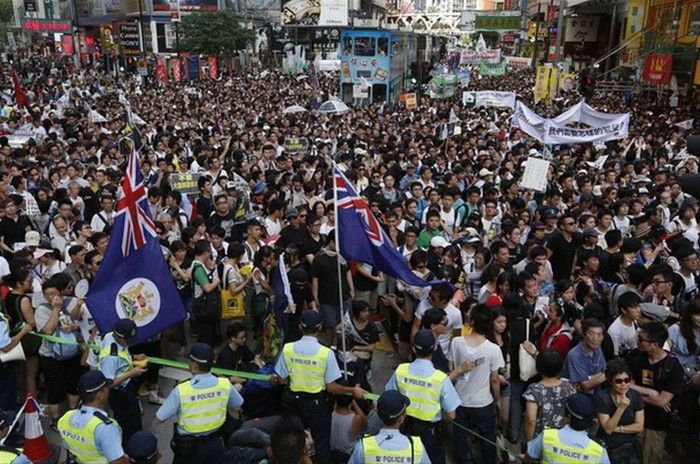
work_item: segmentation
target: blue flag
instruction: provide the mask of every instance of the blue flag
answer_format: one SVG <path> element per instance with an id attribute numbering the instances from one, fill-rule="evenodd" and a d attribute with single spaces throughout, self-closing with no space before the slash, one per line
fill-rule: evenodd
<path id="1" fill-rule="evenodd" d="M 364 200 L 360 197 L 351 184 L 341 171 L 334 168 L 334 186 L 337 190 L 338 214 L 337 220 L 339 237 L 339 251 L 344 258 L 367 263 L 386 274 L 401 280 L 412 286 L 426 287 L 432 284 L 421 279 L 412 272 L 397 249 L 393 245 L 380 224 Z"/>
<path id="2" fill-rule="evenodd" d="M 138 344 L 185 319 L 186 312 L 163 255 L 147 203 L 147 196 L 136 153 L 132 147 L 128 162 L 127 170 L 122 185 L 122 195 L 117 206 L 117 212 L 105 256 L 86 297 L 86 303 L 97 326 L 102 334 L 110 332 L 118 319 L 125 318 L 133 319 L 138 328 L 137 338 L 130 344 Z"/>

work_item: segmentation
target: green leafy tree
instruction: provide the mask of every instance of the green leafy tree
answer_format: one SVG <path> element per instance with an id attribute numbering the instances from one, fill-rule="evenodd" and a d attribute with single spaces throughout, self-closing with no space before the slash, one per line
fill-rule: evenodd
<path id="1" fill-rule="evenodd" d="M 13 25 L 14 21 L 14 9 L 13 5 L 12 0 L 0 0 L 0 41 L 5 42 L 7 41 L 7 36 L 6 32 L 8 27 Z"/>
<path id="2" fill-rule="evenodd" d="M 222 10 L 218 11 L 200 11 L 182 17 L 182 21 L 178 24 L 180 37 L 180 50 L 195 54 L 229 57 L 234 55 L 236 51 L 245 47 L 248 41 L 253 40 L 255 36 L 253 31 L 245 28 L 242 24 L 242 19 L 230 10 Z"/>

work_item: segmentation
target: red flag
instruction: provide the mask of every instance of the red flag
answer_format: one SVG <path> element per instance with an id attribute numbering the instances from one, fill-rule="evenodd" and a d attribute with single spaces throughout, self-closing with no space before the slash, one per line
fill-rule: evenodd
<path id="1" fill-rule="evenodd" d="M 14 69 L 12 72 L 12 76 L 15 88 L 15 96 L 17 104 L 20 106 L 28 107 L 29 103 L 25 93 L 21 86 L 20 81 Z"/>
<path id="2" fill-rule="evenodd" d="M 161 82 L 162 84 L 167 85 L 168 81 L 167 71 L 166 58 L 163 56 L 159 56 L 157 60 L 156 71 L 156 76 L 157 80 Z"/>
<path id="3" fill-rule="evenodd" d="M 218 66 L 216 57 L 212 56 L 209 56 L 208 59 L 209 70 L 209 74 L 212 79 L 217 79 L 218 75 Z"/>
<path id="4" fill-rule="evenodd" d="M 673 56 L 672 54 L 660 54 L 652 53 L 647 55 L 642 74 L 642 79 L 648 83 L 657 84 L 668 84 L 670 80 Z"/>

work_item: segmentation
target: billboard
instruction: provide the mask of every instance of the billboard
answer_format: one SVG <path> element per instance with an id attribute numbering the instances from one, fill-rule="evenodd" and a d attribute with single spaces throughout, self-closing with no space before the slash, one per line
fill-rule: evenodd
<path id="1" fill-rule="evenodd" d="M 283 26 L 348 26 L 348 0 L 282 0 L 281 8 L 280 21 Z"/>
<path id="2" fill-rule="evenodd" d="M 214 11 L 218 10 L 218 0 L 179 0 L 179 9 L 182 11 L 196 11 L 203 10 Z M 173 11 L 177 10 L 177 0 L 152 0 L 153 4 L 153 11 Z"/>

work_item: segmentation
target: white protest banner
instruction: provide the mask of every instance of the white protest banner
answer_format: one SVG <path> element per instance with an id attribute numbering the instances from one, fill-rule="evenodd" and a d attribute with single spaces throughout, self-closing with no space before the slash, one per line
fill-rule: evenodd
<path id="1" fill-rule="evenodd" d="M 544 143 L 569 143 L 602 142 L 627 137 L 629 126 L 629 114 L 615 113 L 602 113 L 592 108 L 584 102 L 580 102 L 553 119 L 544 119 L 518 100 L 512 122 L 512 126 L 518 127 L 526 133 Z M 590 128 L 578 129 L 572 129 L 567 125 L 574 122 L 587 124 Z"/>
<path id="2" fill-rule="evenodd" d="M 482 60 L 491 63 L 496 63 L 500 62 L 501 58 L 501 49 L 494 49 L 481 52 L 473 50 L 462 50 L 460 57 L 460 64 L 480 64 Z"/>
<path id="3" fill-rule="evenodd" d="M 90 122 L 95 123 L 105 123 L 109 121 L 102 115 L 96 111 L 94 110 L 90 110 L 89 115 Z"/>
<path id="4" fill-rule="evenodd" d="M 545 160 L 529 157 L 527 160 L 524 174 L 520 185 L 524 188 L 544 192 L 547 186 L 547 176 L 550 164 L 550 162 Z"/>
<path id="5" fill-rule="evenodd" d="M 694 119 L 689 119 L 676 123 L 675 125 L 680 128 L 685 130 L 689 130 L 692 129 L 693 125 Z"/>
<path id="6" fill-rule="evenodd" d="M 462 102 L 464 106 L 471 107 L 503 107 L 514 108 L 516 103 L 516 96 L 514 92 L 486 91 L 463 91 Z"/>
<path id="7" fill-rule="evenodd" d="M 628 134 L 630 116 L 627 114 L 616 119 L 596 127 L 584 128 L 571 128 L 550 120 L 546 121 L 544 127 L 545 131 L 544 138 L 544 142 L 549 144 L 564 143 L 568 144 L 575 143 L 598 142 L 626 138 Z"/>
<path id="8" fill-rule="evenodd" d="M 532 58 L 506 56 L 505 59 L 506 65 L 517 68 L 530 68 L 532 65 Z"/>

